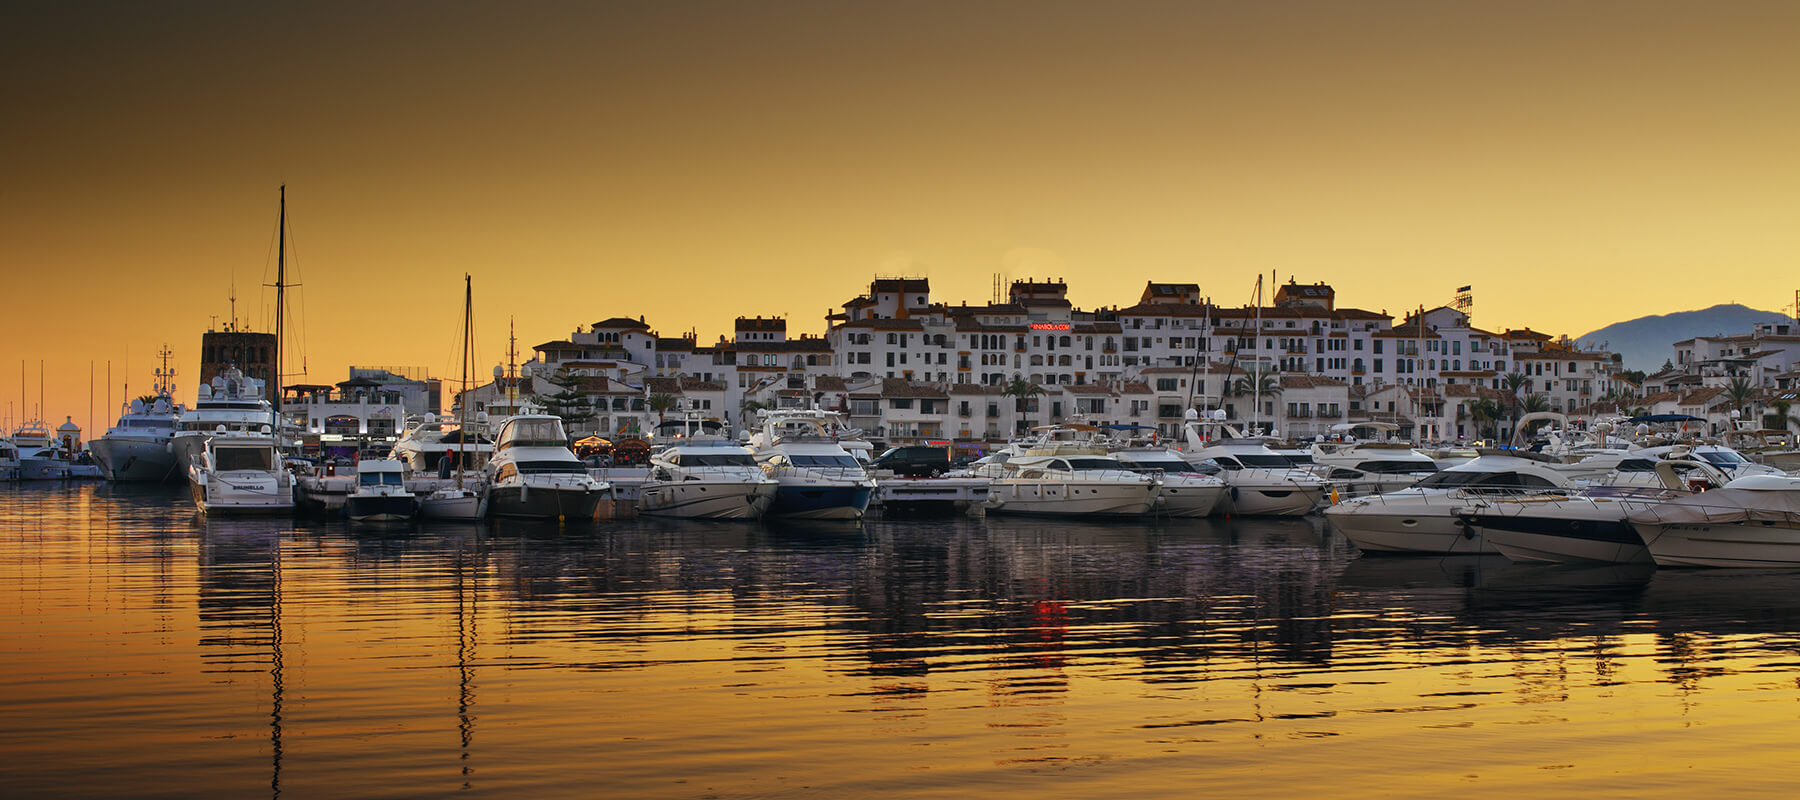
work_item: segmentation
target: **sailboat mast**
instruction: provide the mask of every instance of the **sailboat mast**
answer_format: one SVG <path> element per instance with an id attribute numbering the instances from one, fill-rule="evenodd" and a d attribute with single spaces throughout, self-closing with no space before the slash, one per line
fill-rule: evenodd
<path id="1" fill-rule="evenodd" d="M 279 437 L 280 419 L 282 368 L 282 344 L 285 277 L 285 183 L 280 188 L 280 207 L 278 221 L 278 248 L 276 289 L 275 359 L 273 375 L 273 384 L 270 392 L 272 412 L 272 429 Z"/>
<path id="2" fill-rule="evenodd" d="M 465 273 L 465 305 L 463 347 L 461 363 L 461 394 L 458 405 L 459 421 L 458 462 L 456 472 L 456 487 L 460 490 L 463 485 L 463 471 L 466 467 L 466 447 L 469 431 L 467 420 L 470 399 L 468 394 L 470 355 L 472 307 L 472 286 L 470 274 Z"/>
<path id="3" fill-rule="evenodd" d="M 1260 383 L 1264 372 L 1262 352 L 1258 342 L 1262 334 L 1262 327 L 1263 282 L 1259 273 L 1257 283 L 1255 301 L 1256 305 L 1254 337 L 1251 344 L 1258 354 L 1253 364 L 1254 370 L 1250 377 L 1253 388 L 1252 431 L 1260 427 Z"/>

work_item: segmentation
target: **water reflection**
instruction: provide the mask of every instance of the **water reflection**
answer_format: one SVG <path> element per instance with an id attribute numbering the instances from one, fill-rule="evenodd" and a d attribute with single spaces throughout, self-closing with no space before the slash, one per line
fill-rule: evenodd
<path id="1" fill-rule="evenodd" d="M 154 794 L 125 777 L 202 775 L 217 793 L 325 794 L 588 794 L 596 784 L 629 796 L 1046 790 L 1035 776 L 1059 775 L 1051 794 L 1096 796 L 1188 782 L 1197 757 L 1218 791 L 1247 796 L 1281 794 L 1267 770 L 1331 769 L 1351 785 L 1373 775 L 1404 752 L 1420 775 L 1501 774 L 1515 787 L 1539 787 L 1554 755 L 1594 774 L 1622 766 L 1611 743 L 1627 733 L 1660 764 L 1714 770 L 1781 751 L 1800 633 L 1800 572 L 1658 571 L 1648 566 L 1522 567 L 1498 558 L 1364 559 L 1316 519 L 1071 522 L 1020 518 L 866 522 L 861 525 L 722 525 L 646 519 L 600 525 L 423 525 L 374 529 L 324 521 L 206 519 L 169 491 L 93 486 L 0 492 L 5 652 L 0 654 L 0 747 L 33 756 L 0 767 L 0 778 L 24 793 Z M 78 770 L 96 736 L 116 742 L 109 770 Z M 1727 745 L 1697 751 L 1678 732 L 1702 722 Z M 1656 794 L 1658 767 L 1611 790 Z M 43 620 L 55 618 L 84 635 L 52 636 Z M 1593 779 L 1562 771 L 1557 791 Z"/>

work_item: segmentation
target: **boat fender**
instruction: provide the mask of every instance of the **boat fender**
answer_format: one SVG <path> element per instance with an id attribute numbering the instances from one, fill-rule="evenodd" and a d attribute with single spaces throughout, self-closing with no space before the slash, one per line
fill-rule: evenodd
<path id="1" fill-rule="evenodd" d="M 1230 488 L 1230 495 L 1231 499 L 1235 501 L 1239 498 L 1239 491 L 1238 487 L 1234 486 Z"/>
<path id="2" fill-rule="evenodd" d="M 1471 540 L 1476 537 L 1474 526 L 1466 519 L 1460 520 L 1461 526 L 1461 535 L 1467 540 Z"/>

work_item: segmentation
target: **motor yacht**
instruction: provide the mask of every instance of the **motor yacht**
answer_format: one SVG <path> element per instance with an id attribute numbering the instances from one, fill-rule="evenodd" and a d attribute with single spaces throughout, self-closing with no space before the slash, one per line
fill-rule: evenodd
<path id="1" fill-rule="evenodd" d="M 1657 462 L 1651 472 L 1659 480 L 1656 486 L 1628 485 L 1593 485 L 1565 497 L 1495 498 L 1457 511 L 1457 518 L 1479 538 L 1514 562 L 1528 563 L 1601 562 L 1612 563 L 1649 563 L 1652 558 L 1627 518 L 1632 512 L 1651 508 L 1677 498 L 1723 486 L 1728 480 L 1723 473 L 1705 461 L 1694 459 L 1674 459 Z"/>
<path id="2" fill-rule="evenodd" d="M 1005 474 L 990 481 L 985 507 L 989 514 L 1080 515 L 1146 515 L 1155 509 L 1161 486 L 1160 473 L 1132 470 L 1097 445 L 1064 442 L 1043 444 L 1007 460 Z"/>
<path id="3" fill-rule="evenodd" d="M 418 510 L 418 499 L 405 486 L 403 465 L 399 460 L 385 459 L 361 459 L 356 462 L 356 484 L 344 500 L 343 508 L 346 518 L 358 522 L 398 522 L 411 520 Z"/>
<path id="4" fill-rule="evenodd" d="M 17 455 L 19 481 L 65 480 L 71 477 L 69 460 L 59 452 L 57 440 L 45 422 L 34 420 L 25 422 L 13 432 L 9 440 Z"/>
<path id="5" fill-rule="evenodd" d="M 1316 442 L 1310 449 L 1316 473 L 1338 487 L 1341 495 L 1358 496 L 1405 488 L 1440 470 L 1436 460 L 1405 442 L 1380 439 L 1361 441 L 1354 438 L 1354 430 L 1365 429 L 1384 437 L 1398 431 L 1400 426 L 1387 422 L 1365 422 L 1334 425 L 1331 431 L 1342 438 L 1339 442 Z"/>
<path id="6" fill-rule="evenodd" d="M 485 487 L 485 466 L 493 452 L 493 442 L 483 434 L 488 419 L 484 413 L 468 424 L 429 413 L 410 420 L 389 456 L 403 464 L 405 485 L 420 499 L 420 516 L 432 519 L 471 520 L 480 518 Z"/>
<path id="7" fill-rule="evenodd" d="M 244 376 L 238 368 L 227 368 L 205 385 L 199 387 L 195 406 L 182 414 L 178 428 L 171 437 L 169 447 L 175 458 L 179 470 L 185 474 L 208 440 L 219 435 L 239 435 L 256 438 L 262 428 L 276 423 L 276 416 L 270 403 L 264 396 L 264 384 L 261 380 Z M 280 436 L 283 431 L 275 430 L 268 435 Z"/>
<path id="8" fill-rule="evenodd" d="M 187 472 L 194 500 L 198 509 L 207 514 L 269 514 L 292 513 L 295 503 L 293 482 L 273 435 L 265 425 L 260 433 L 232 436 L 219 436 L 207 439 Z"/>
<path id="9" fill-rule="evenodd" d="M 750 439 L 750 450 L 767 475 L 779 482 L 766 516 L 823 520 L 859 520 L 864 516 L 875 492 L 876 484 L 862 464 L 839 444 L 839 437 L 847 435 L 835 413 L 817 410 L 778 410 L 765 412 L 761 427 Z"/>
<path id="10" fill-rule="evenodd" d="M 1112 451 L 1111 455 L 1126 468 L 1134 471 L 1154 473 L 1160 477 L 1160 487 L 1155 513 L 1175 517 L 1204 517 L 1213 513 L 1223 500 L 1228 488 L 1224 480 L 1183 459 L 1178 452 L 1159 447 L 1131 447 Z"/>
<path id="11" fill-rule="evenodd" d="M 1478 554 L 1499 552 L 1456 518 L 1459 510 L 1497 498 L 1546 495 L 1565 496 L 1581 486 L 1550 457 L 1524 451 L 1482 449 L 1477 458 L 1431 475 L 1410 487 L 1381 494 L 1347 499 L 1327 507 L 1324 513 L 1330 524 L 1364 552 L 1440 554 Z"/>
<path id="12" fill-rule="evenodd" d="M 1652 507 L 1633 510 L 1626 517 L 1659 567 L 1768 567 L 1789 568 L 1800 566 L 1800 477 L 1755 475 L 1734 479 L 1720 489 L 1684 496 Z"/>
<path id="13" fill-rule="evenodd" d="M 507 418 L 498 429 L 494 453 L 485 470 L 488 487 L 488 513 L 502 517 L 566 520 L 591 520 L 600 504 L 611 497 L 611 485 L 590 476 L 582 462 L 570 450 L 562 419 L 551 415 L 527 414 Z"/>
<path id="14" fill-rule="evenodd" d="M 636 506 L 640 514 L 687 518 L 745 520 L 760 519 L 773 503 L 779 482 L 764 472 L 750 449 L 720 434 L 717 423 L 691 418 L 684 420 L 669 420 L 657 433 L 669 432 L 668 443 L 650 455 L 650 477 L 640 486 Z"/>
<path id="15" fill-rule="evenodd" d="M 1287 458 L 1272 451 L 1263 439 L 1248 437 L 1224 424 L 1224 411 L 1217 411 L 1214 419 L 1203 423 L 1191 409 L 1184 427 L 1185 443 L 1183 457 L 1197 464 L 1210 461 L 1221 470 L 1219 474 L 1228 487 L 1220 509 L 1224 514 L 1296 516 L 1310 512 L 1331 488 L 1327 482 L 1310 471 L 1296 466 Z"/>
<path id="16" fill-rule="evenodd" d="M 88 448 L 107 480 L 119 482 L 168 482 L 184 480 L 185 476 L 169 446 L 185 408 L 174 402 L 173 369 L 167 365 L 171 352 L 165 347 L 160 353 L 164 365 L 155 370 L 154 394 L 147 398 L 133 399 L 113 427 L 88 443 Z"/>

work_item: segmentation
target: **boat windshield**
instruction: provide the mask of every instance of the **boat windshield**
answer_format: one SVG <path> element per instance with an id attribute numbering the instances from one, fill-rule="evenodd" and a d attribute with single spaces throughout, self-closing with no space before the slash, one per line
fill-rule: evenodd
<path id="1" fill-rule="evenodd" d="M 860 463 L 850 455 L 794 455 L 790 457 L 792 465 L 799 467 L 861 467 Z"/>
<path id="2" fill-rule="evenodd" d="M 521 474 L 587 474 L 584 465 L 577 461 L 545 460 L 547 461 L 526 461 L 516 462 L 516 467 Z"/>
<path id="3" fill-rule="evenodd" d="M 1437 468 L 1434 462 L 1424 461 L 1389 460 L 1372 460 L 1359 463 L 1355 468 L 1364 472 L 1375 473 L 1403 473 L 1436 472 Z"/>
<path id="4" fill-rule="evenodd" d="M 364 486 L 388 485 L 397 486 L 403 484 L 402 475 L 398 472 L 367 472 L 358 474 L 358 484 Z"/>
<path id="5" fill-rule="evenodd" d="M 1250 454 L 1232 454 L 1244 467 L 1280 469 L 1292 467 L 1294 463 L 1282 455 L 1272 453 L 1266 454 L 1248 453 Z"/>
<path id="6" fill-rule="evenodd" d="M 748 453 L 685 453 L 676 455 L 671 459 L 672 463 L 684 466 L 715 467 L 733 466 L 752 467 L 757 466 L 754 458 Z"/>
<path id="7" fill-rule="evenodd" d="M 1427 477 L 1413 485 L 1418 488 L 1485 488 L 1506 489 L 1529 488 L 1553 488 L 1557 485 L 1542 477 L 1514 472 L 1443 471 Z"/>
<path id="8" fill-rule="evenodd" d="M 1066 460 L 1071 470 L 1120 470 L 1125 469 L 1119 461 L 1109 458 L 1070 458 Z"/>
<path id="9" fill-rule="evenodd" d="M 1184 474 L 1197 473 L 1201 471 L 1185 461 L 1178 459 L 1168 458 L 1170 459 L 1133 459 L 1133 467 L 1139 469 L 1158 469 L 1170 474 Z"/>
<path id="10" fill-rule="evenodd" d="M 512 422 L 504 435 L 501 448 L 516 446 L 567 447 L 568 442 L 560 419 L 525 419 Z"/>
<path id="11" fill-rule="evenodd" d="M 214 470 L 218 472 L 248 470 L 267 471 L 273 469 L 273 449 L 268 447 L 223 447 L 215 449 L 213 456 Z"/>
<path id="12" fill-rule="evenodd" d="M 1707 451 L 1696 454 L 1709 463 L 1721 466 L 1737 466 L 1749 463 L 1747 459 L 1732 451 L 1717 450 L 1719 451 Z"/>

